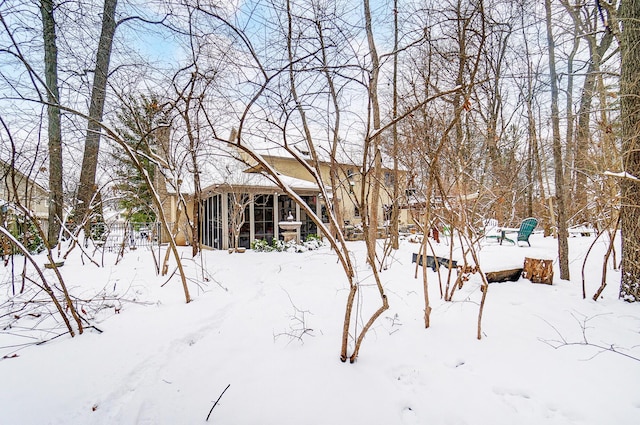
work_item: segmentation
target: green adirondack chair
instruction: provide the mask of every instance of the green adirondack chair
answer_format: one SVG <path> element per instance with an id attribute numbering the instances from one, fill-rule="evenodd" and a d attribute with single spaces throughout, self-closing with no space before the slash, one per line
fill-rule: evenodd
<path id="1" fill-rule="evenodd" d="M 512 239 L 504 238 L 504 239 L 509 241 L 515 244 L 519 244 L 521 242 L 526 242 L 530 246 L 529 238 L 533 231 L 536 227 L 539 221 L 535 218 L 530 217 L 523 220 L 518 231 L 517 232 L 517 236 L 516 241 L 510 240 Z"/>

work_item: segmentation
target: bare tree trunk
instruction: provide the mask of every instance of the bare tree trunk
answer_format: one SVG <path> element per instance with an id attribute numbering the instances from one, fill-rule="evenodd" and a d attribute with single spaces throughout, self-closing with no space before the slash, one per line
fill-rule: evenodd
<path id="1" fill-rule="evenodd" d="M 558 91 L 557 75 L 555 65 L 555 48 L 552 30 L 551 15 L 551 4 L 550 0 L 545 0 L 547 35 L 547 39 L 549 50 L 549 62 L 551 89 L 552 131 L 553 129 L 553 150 L 555 174 L 555 185 L 557 208 L 558 238 L 558 246 L 560 278 L 566 280 L 570 279 L 568 256 L 568 235 L 565 205 L 564 186 L 564 177 L 562 157 L 562 149 L 559 124 Z"/>
<path id="2" fill-rule="evenodd" d="M 621 180 L 621 204 L 622 266 L 620 297 L 627 301 L 633 302 L 640 301 L 640 246 L 638 238 L 640 231 L 640 185 L 638 181 L 640 174 L 640 68 L 638 64 L 640 60 L 640 0 L 629 0 L 622 3 L 621 12 L 621 19 L 623 26 L 620 43 L 621 47 L 621 70 L 620 85 L 623 153 L 623 163 L 624 171 L 630 175 Z"/>
<path id="3" fill-rule="evenodd" d="M 533 106 L 534 100 L 534 86 L 533 82 L 534 78 L 529 47 L 529 43 L 524 32 L 525 27 L 524 20 L 525 13 L 522 9 L 521 14 L 523 34 L 524 53 L 527 64 L 527 72 L 525 78 L 526 88 L 523 88 L 526 108 L 527 122 L 528 156 L 527 161 L 526 172 L 528 185 L 527 190 L 527 216 L 534 216 L 534 194 L 535 184 L 537 184 L 540 198 L 540 203 L 543 211 L 546 211 L 546 205 L 544 183 L 542 177 L 538 148 L 538 140 Z M 540 217 L 545 231 L 545 235 L 549 235 L 549 221 L 547 217 Z"/>
<path id="4" fill-rule="evenodd" d="M 380 127 L 380 111 L 378 95 L 378 84 L 380 68 L 380 64 L 373 33 L 371 13 L 369 0 L 363 0 L 364 10 L 365 26 L 371 60 L 371 70 L 369 80 L 369 106 L 371 112 L 374 136 L 370 141 L 368 136 L 365 145 L 363 163 L 364 166 L 369 163 L 369 154 L 372 150 L 374 159 L 373 168 L 373 177 L 371 174 L 371 170 L 367 169 L 363 172 L 363 176 L 370 184 L 363 184 L 363 189 L 368 186 L 371 188 L 367 196 L 362 196 L 362 203 L 365 204 L 366 210 L 364 213 L 365 223 L 365 231 L 367 231 L 367 225 L 369 237 L 364 239 L 368 242 L 368 250 L 375 251 L 378 223 L 379 219 L 378 208 L 381 188 L 382 166 L 382 161 L 380 145 L 380 135 L 376 132 Z M 375 262 L 370 264 L 375 269 Z"/>
<path id="5" fill-rule="evenodd" d="M 191 223 L 191 229 L 192 233 L 191 237 L 192 255 L 194 258 L 200 251 L 201 216 L 202 204 L 202 191 L 200 179 L 200 173 L 197 161 L 197 155 L 194 149 L 191 153 L 192 157 L 194 185 L 193 208 Z"/>
<path id="6" fill-rule="evenodd" d="M 341 169 L 338 165 L 337 156 L 339 142 L 341 115 L 340 106 L 338 100 L 338 94 L 330 71 L 330 67 L 327 55 L 327 48 L 322 26 L 320 20 L 316 20 L 316 27 L 321 47 L 322 71 L 326 79 L 330 97 L 334 111 L 335 117 L 331 131 L 332 136 L 331 145 L 331 160 L 329 176 L 331 188 L 334 188 L 333 193 L 333 198 L 324 200 L 327 208 L 332 207 L 335 214 L 338 226 L 342 226 L 344 222 L 342 212 L 342 208 L 338 200 L 338 196 L 341 177 L 340 173 Z M 342 229 L 332 228 L 332 236 L 335 236 Z"/>
<path id="7" fill-rule="evenodd" d="M 563 176 L 567 176 L 569 183 L 566 191 L 571 197 L 571 185 L 570 180 L 574 151 L 573 147 L 575 143 L 574 129 L 575 119 L 573 111 L 574 72 L 574 60 L 580 45 L 580 38 L 577 24 L 574 20 L 574 30 L 573 45 L 567 59 L 567 74 L 565 94 L 565 111 L 566 115 L 565 136 L 565 157 Z M 572 216 L 576 209 L 572 209 L 575 205 L 575 201 L 566 206 L 569 208 L 568 216 Z M 576 199 L 571 198 L 573 202 Z"/>
<path id="8" fill-rule="evenodd" d="M 393 111 L 392 111 L 394 123 L 392 128 L 393 136 L 393 173 L 394 177 L 393 184 L 393 197 L 389 228 L 390 228 L 391 245 L 392 249 L 399 249 L 399 225 L 400 199 L 398 163 L 398 133 L 397 124 L 395 121 L 398 115 L 398 36 L 398 0 L 394 0 L 394 44 L 393 67 Z"/>
<path id="9" fill-rule="evenodd" d="M 574 208 L 578 214 L 577 219 L 581 222 L 590 222 L 590 217 L 587 209 L 588 201 L 587 197 L 588 175 L 593 172 L 589 168 L 590 155 L 589 150 L 591 142 L 591 124 L 592 102 L 597 91 L 596 86 L 603 57 L 610 47 L 614 38 L 612 31 L 606 31 L 598 46 L 596 36 L 592 31 L 582 31 L 589 43 L 590 59 L 583 85 L 578 112 L 578 119 L 576 131 L 576 138 L 574 147 L 575 171 L 574 185 L 575 189 L 572 197 Z M 563 1 L 565 8 L 570 11 L 575 21 L 581 22 L 580 17 L 572 6 Z M 600 108 L 604 110 L 604 104 Z"/>
<path id="10" fill-rule="evenodd" d="M 48 139 L 49 161 L 49 201 L 47 243 L 50 248 L 54 247 L 57 243 L 63 217 L 63 190 L 62 173 L 63 169 L 61 123 L 61 114 L 58 105 L 60 101 L 59 97 L 57 67 L 57 50 L 53 0 L 41 0 L 40 5 L 43 27 L 45 75 L 47 89 Z"/>
<path id="11" fill-rule="evenodd" d="M 195 92 L 198 75 L 198 68 L 194 59 L 195 71 L 191 73 L 190 78 L 184 90 L 180 90 L 179 94 L 184 102 L 184 109 L 179 111 L 186 127 L 186 135 L 189 142 L 189 154 L 191 162 L 190 171 L 193 178 L 193 185 L 192 214 L 190 218 L 185 206 L 185 213 L 188 226 L 191 232 L 191 238 L 190 242 L 192 249 L 192 256 L 194 257 L 200 252 L 200 232 L 202 189 L 200 179 L 200 169 L 198 161 L 198 151 L 200 140 L 199 135 L 199 125 L 196 118 L 195 120 L 190 116 L 192 109 L 196 111 L 202 107 L 202 105 Z"/>
<path id="12" fill-rule="evenodd" d="M 91 213 L 91 201 L 96 190 L 96 177 L 101 131 L 100 123 L 102 120 L 106 95 L 106 89 L 111 52 L 116 26 L 115 15 L 117 0 L 104 0 L 104 6 L 102 22 L 102 28 L 96 56 L 96 64 L 91 94 L 88 125 L 85 140 L 85 145 L 78 191 L 77 222 L 84 221 L 85 216 Z M 86 220 L 88 224 L 91 220 Z"/>

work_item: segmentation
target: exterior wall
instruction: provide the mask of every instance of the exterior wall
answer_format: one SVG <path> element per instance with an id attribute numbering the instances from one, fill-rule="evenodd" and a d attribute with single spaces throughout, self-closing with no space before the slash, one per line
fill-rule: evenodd
<path id="1" fill-rule="evenodd" d="M 35 214 L 37 218 L 46 219 L 48 216 L 48 192 L 44 188 L 25 176 L 25 175 L 17 171 L 15 173 L 15 179 L 18 193 L 14 193 L 11 182 L 9 167 L 4 163 L 0 161 L 0 174 L 3 178 L 0 187 L 0 201 L 15 203 L 18 201 L 24 206 Z"/>
<path id="2" fill-rule="evenodd" d="M 340 177 L 337 188 L 332 188 L 340 204 L 344 222 L 354 225 L 361 224 L 361 219 L 356 208 L 356 197 L 359 197 L 362 189 L 362 177 L 357 166 L 352 165 L 338 164 Z M 275 169 L 283 174 L 309 181 L 314 181 L 312 176 L 296 159 L 270 156 L 263 156 Z M 381 193 L 378 202 L 378 208 L 379 226 L 383 224 L 384 218 L 384 205 L 392 204 L 393 181 L 394 177 L 393 170 L 383 169 Z M 320 175 L 325 184 L 330 187 L 330 164 L 323 162 L 320 166 Z M 398 173 L 400 191 L 403 197 L 406 186 L 406 173 L 402 171 Z M 410 224 L 411 220 L 408 211 L 403 209 L 400 213 L 399 218 L 400 224 Z M 399 202 L 405 205 L 406 202 Z"/>

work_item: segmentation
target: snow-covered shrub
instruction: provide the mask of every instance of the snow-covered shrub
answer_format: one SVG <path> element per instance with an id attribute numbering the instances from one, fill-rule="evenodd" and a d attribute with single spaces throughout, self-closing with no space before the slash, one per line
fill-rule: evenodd
<path id="1" fill-rule="evenodd" d="M 323 239 L 315 235 L 309 235 L 303 243 L 299 244 L 294 241 L 284 242 L 283 240 L 273 239 L 270 245 L 266 239 L 254 240 L 251 244 L 251 249 L 257 252 L 271 252 L 275 251 L 280 252 L 286 251 L 287 252 L 302 252 L 317 249 L 324 245 Z"/>
<path id="2" fill-rule="evenodd" d="M 306 241 L 302 244 L 309 250 L 314 250 L 319 248 L 324 245 L 323 239 L 315 234 L 312 234 L 307 236 Z"/>
<path id="3" fill-rule="evenodd" d="M 272 246 L 268 243 L 266 239 L 261 239 L 259 240 L 254 240 L 251 244 L 251 249 L 257 252 L 268 252 L 272 250 Z"/>
<path id="4" fill-rule="evenodd" d="M 284 241 L 277 239 L 274 238 L 272 241 L 272 247 L 274 251 L 280 252 L 284 251 L 286 249 L 286 245 Z"/>

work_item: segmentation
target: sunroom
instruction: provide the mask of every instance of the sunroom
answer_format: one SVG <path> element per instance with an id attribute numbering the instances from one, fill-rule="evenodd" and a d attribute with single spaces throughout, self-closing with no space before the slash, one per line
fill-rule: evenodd
<path id="1" fill-rule="evenodd" d="M 228 181 L 224 183 L 210 185 L 203 189 L 200 242 L 205 246 L 215 249 L 226 249 L 234 247 L 250 248 L 252 241 L 265 239 L 270 245 L 274 239 L 284 239 L 283 231 L 279 228 L 278 223 L 287 219 L 296 221 L 301 223 L 296 236 L 297 240 L 304 241 L 310 235 L 318 235 L 318 228 L 306 211 L 287 195 L 267 176 L 259 173 L 245 173 L 236 181 Z M 280 174 L 279 178 L 300 197 L 318 217 L 323 217 L 324 205 L 320 200 L 318 186 L 314 183 Z"/>

